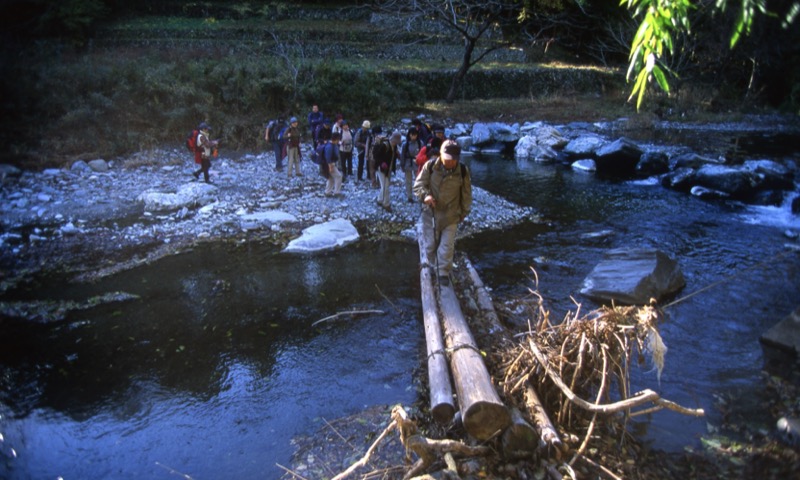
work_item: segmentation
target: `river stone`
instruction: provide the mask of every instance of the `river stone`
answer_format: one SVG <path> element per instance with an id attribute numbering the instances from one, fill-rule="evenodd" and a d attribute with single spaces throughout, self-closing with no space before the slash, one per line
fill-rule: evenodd
<path id="1" fill-rule="evenodd" d="M 714 190 L 718 190 L 737 197 L 741 197 L 752 193 L 758 183 L 758 179 L 754 173 L 743 169 L 718 165 L 705 165 L 697 170 L 695 177 L 696 184 Z"/>
<path id="2" fill-rule="evenodd" d="M 682 168 L 687 168 L 698 169 L 707 164 L 713 164 L 720 165 L 724 163 L 723 161 L 699 155 L 699 154 L 693 152 L 676 156 L 672 160 L 672 169 L 674 170 Z"/>
<path id="3" fill-rule="evenodd" d="M 771 189 L 790 190 L 794 188 L 794 177 L 792 172 L 785 166 L 777 162 L 769 160 L 749 160 L 744 162 L 743 167 L 749 171 L 756 173 L 761 177 L 760 188 Z"/>
<path id="4" fill-rule="evenodd" d="M 575 161 L 571 165 L 571 169 L 582 172 L 596 172 L 596 165 L 594 160 L 590 159 L 584 159 Z"/>
<path id="5" fill-rule="evenodd" d="M 669 171 L 669 159 L 665 152 L 645 152 L 641 157 L 635 168 L 637 174 L 645 176 L 658 175 L 663 174 Z"/>
<path id="6" fill-rule="evenodd" d="M 20 169 L 12 165 L 8 164 L 0 164 L 0 181 L 4 181 L 8 178 L 19 178 L 22 173 Z"/>
<path id="7" fill-rule="evenodd" d="M 277 210 L 269 210 L 267 211 L 244 214 L 240 216 L 240 225 L 243 230 L 252 230 L 264 227 L 269 228 L 274 224 L 278 224 L 288 222 L 297 222 L 297 217 L 288 213 Z"/>
<path id="8" fill-rule="evenodd" d="M 800 306 L 764 333 L 760 338 L 761 343 L 766 346 L 775 348 L 779 350 L 796 356 L 800 351 Z"/>
<path id="9" fill-rule="evenodd" d="M 687 167 L 683 167 L 668 173 L 661 177 L 661 185 L 668 188 L 683 191 L 689 191 L 694 184 L 695 170 Z"/>
<path id="10" fill-rule="evenodd" d="M 593 156 L 598 149 L 607 141 L 598 135 L 583 135 L 571 141 L 564 147 L 563 152 L 571 158 L 583 158 Z"/>
<path id="11" fill-rule="evenodd" d="M 624 137 L 621 137 L 615 141 L 604 145 L 595 152 L 595 160 L 598 173 L 604 173 L 616 175 L 630 175 L 634 173 L 637 164 L 638 164 L 643 153 L 642 149 L 633 141 Z"/>
<path id="12" fill-rule="evenodd" d="M 607 252 L 602 260 L 584 280 L 581 293 L 589 298 L 602 303 L 614 302 L 618 304 L 641 305 L 648 304 L 651 298 L 659 300 L 680 290 L 685 284 L 684 277 L 676 262 L 660 251 L 653 249 L 615 249 Z"/>
<path id="13" fill-rule="evenodd" d="M 355 242 L 360 238 L 357 230 L 349 220 L 338 218 L 327 222 L 315 225 L 304 229 L 301 236 L 291 241 L 284 250 L 284 252 L 295 253 L 311 253 L 330 250 Z"/>
<path id="14" fill-rule="evenodd" d="M 179 187 L 177 192 L 173 193 L 169 193 L 150 191 L 144 192 L 137 197 L 137 202 L 144 204 L 145 211 L 170 211 L 179 210 L 184 207 L 201 207 L 210 204 L 216 200 L 216 194 L 218 190 L 215 186 L 205 183 L 188 183 Z"/>
<path id="15" fill-rule="evenodd" d="M 102 159 L 96 159 L 88 162 L 88 166 L 90 167 L 92 171 L 101 173 L 109 171 L 109 163 Z"/>
<path id="16" fill-rule="evenodd" d="M 82 172 L 91 171 L 91 167 L 83 160 L 77 160 L 71 165 L 70 170 L 77 172 Z"/>
<path id="17" fill-rule="evenodd" d="M 479 122 L 479 123 L 474 124 L 471 133 L 472 140 L 472 144 L 476 146 L 486 143 L 490 142 L 492 140 L 492 136 L 490 128 L 488 124 Z"/>

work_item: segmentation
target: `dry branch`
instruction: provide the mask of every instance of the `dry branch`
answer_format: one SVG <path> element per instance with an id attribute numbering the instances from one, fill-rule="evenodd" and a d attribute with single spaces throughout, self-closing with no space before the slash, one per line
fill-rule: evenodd
<path id="1" fill-rule="evenodd" d="M 696 416 L 704 416 L 704 410 L 686 408 L 668 400 L 663 399 L 654 391 L 647 389 L 643 390 L 633 397 L 621 400 L 611 404 L 593 404 L 577 396 L 549 366 L 547 361 L 543 354 L 536 346 L 533 340 L 529 339 L 529 345 L 537 361 L 543 366 L 548 377 L 553 383 L 557 385 L 567 399 L 574 404 L 586 410 L 603 414 L 609 414 L 624 411 L 628 411 L 635 407 L 648 403 L 655 403 L 658 409 L 665 408 L 687 415 Z"/>
<path id="2" fill-rule="evenodd" d="M 368 314 L 384 314 L 385 312 L 381 310 L 354 310 L 352 311 L 347 311 L 339 312 L 335 314 L 321 319 L 314 322 L 312 326 L 328 321 L 333 320 L 339 317 L 347 315 Z"/>

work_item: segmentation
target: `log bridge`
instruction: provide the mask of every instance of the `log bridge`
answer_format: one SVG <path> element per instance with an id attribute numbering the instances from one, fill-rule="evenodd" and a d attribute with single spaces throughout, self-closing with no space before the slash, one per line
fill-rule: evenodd
<path id="1" fill-rule="evenodd" d="M 512 423 L 511 413 L 499 398 L 481 354 L 472 335 L 452 286 L 439 286 L 430 268 L 426 267 L 425 239 L 421 232 L 421 225 L 417 225 L 417 229 L 421 263 L 420 278 L 424 326 L 426 337 L 428 368 L 431 402 L 431 414 L 436 421 L 442 424 L 450 424 L 456 413 L 450 377 L 451 371 L 464 429 L 477 440 L 487 440 L 503 433 Z"/>

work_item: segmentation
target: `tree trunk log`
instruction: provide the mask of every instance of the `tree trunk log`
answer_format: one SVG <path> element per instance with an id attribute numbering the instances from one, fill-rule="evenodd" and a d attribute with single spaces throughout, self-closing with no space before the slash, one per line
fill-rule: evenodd
<path id="1" fill-rule="evenodd" d="M 492 383 L 491 378 L 465 320 L 458 300 L 451 286 L 440 288 L 440 301 L 445 337 L 445 343 L 450 354 L 450 364 L 455 384 L 464 426 L 467 432 L 478 440 L 486 440 L 503 431 L 511 422 L 509 411 L 501 401 Z"/>
<path id="2" fill-rule="evenodd" d="M 536 451 L 539 446 L 539 437 L 534 428 L 527 422 L 518 409 L 512 407 L 511 412 L 511 426 L 504 431 L 502 439 L 503 450 L 505 457 L 522 457 L 527 456 Z"/>
<path id="3" fill-rule="evenodd" d="M 427 358 L 431 408 L 431 414 L 436 421 L 441 424 L 449 424 L 453 419 L 455 412 L 452 388 L 445 350 L 437 308 L 437 304 L 432 284 L 432 275 L 430 269 L 423 266 L 420 271 L 420 279 L 424 326 L 425 330 L 427 350 Z M 421 265 L 426 262 L 425 240 L 421 232 L 421 228 L 418 224 L 418 240 L 420 251 Z"/>
<path id="4" fill-rule="evenodd" d="M 562 444 L 559 436 L 540 400 L 533 386 L 527 384 L 525 394 L 525 399 L 527 408 L 533 415 L 533 421 L 541 439 L 542 446 L 550 447 L 554 447 L 560 452 Z"/>

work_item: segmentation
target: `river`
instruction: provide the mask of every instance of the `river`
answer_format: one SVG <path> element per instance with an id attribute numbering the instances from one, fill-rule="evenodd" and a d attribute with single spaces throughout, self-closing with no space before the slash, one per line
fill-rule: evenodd
<path id="1" fill-rule="evenodd" d="M 53 276 L 7 295 L 19 299 L 82 299 L 118 290 L 140 295 L 140 300 L 71 313 L 65 321 L 45 326 L 3 319 L 0 343 L 0 477 L 12 480 L 53 478 L 114 479 L 169 478 L 182 474 L 196 478 L 280 478 L 282 471 L 275 464 L 290 465 L 295 435 L 309 435 L 329 421 L 376 405 L 409 404 L 418 398 L 414 379 L 424 363 L 425 347 L 421 318 L 416 243 L 364 242 L 318 256 L 286 256 L 268 244 L 210 245 L 111 277 L 95 284 L 68 284 Z M 546 222 L 520 225 L 502 232 L 486 232 L 459 242 L 497 298 L 517 298 L 533 286 L 531 267 L 537 269 L 539 288 L 555 318 L 560 318 L 579 301 L 585 311 L 596 306 L 579 295 L 582 281 L 609 248 L 656 247 L 677 260 L 688 282 L 678 297 L 721 283 L 667 309 L 661 333 L 669 349 L 660 385 L 652 368 L 634 369 L 633 390 L 651 388 L 684 406 L 705 408 L 709 416 L 697 419 L 665 411 L 638 420 L 639 434 L 654 447 L 672 451 L 696 445 L 709 426 L 722 422 L 714 397 L 752 398 L 751 421 L 770 430 L 775 420 L 756 406 L 765 389 L 761 374 L 766 362 L 758 337 L 797 306 L 800 295 L 800 263 L 797 254 L 773 260 L 785 252 L 786 229 L 800 230 L 800 219 L 787 213 L 787 207 L 751 207 L 720 202 L 706 202 L 647 181 L 604 180 L 564 167 L 498 157 L 477 157 L 470 160 L 474 183 L 513 202 L 538 208 Z M 341 317 L 314 325 L 317 320 L 347 310 L 377 310 L 383 313 Z"/>

